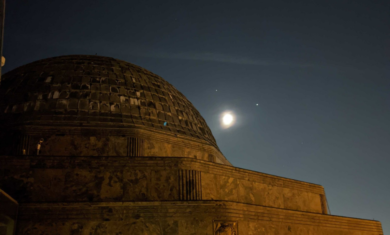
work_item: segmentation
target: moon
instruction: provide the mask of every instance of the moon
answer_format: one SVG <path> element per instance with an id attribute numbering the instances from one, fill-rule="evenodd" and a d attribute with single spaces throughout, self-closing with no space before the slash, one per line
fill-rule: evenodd
<path id="1" fill-rule="evenodd" d="M 231 112 L 224 112 L 223 114 L 222 112 L 221 119 L 221 124 L 222 128 L 226 129 L 227 128 L 231 127 L 234 123 L 235 121 L 235 117 L 233 113 Z"/>
<path id="2" fill-rule="evenodd" d="M 225 114 L 223 117 L 223 124 L 228 125 L 230 125 L 233 121 L 233 116 L 230 114 Z"/>

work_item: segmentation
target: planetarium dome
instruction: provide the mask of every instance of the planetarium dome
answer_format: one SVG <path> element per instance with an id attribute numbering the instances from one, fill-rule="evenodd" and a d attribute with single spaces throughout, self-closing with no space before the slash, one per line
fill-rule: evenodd
<path id="1" fill-rule="evenodd" d="M 188 99 L 169 83 L 159 76 L 143 68 L 127 62 L 108 57 L 85 55 L 68 55 L 40 60 L 17 68 L 5 74 L 0 89 L 0 124 L 5 131 L 1 137 L 3 141 L 1 149 L 2 153 L 12 150 L 12 154 L 23 155 L 102 156 L 149 156 L 190 157 L 230 165 L 219 149 L 213 136 L 204 119 Z M 42 148 L 37 152 L 37 144 L 43 138 Z"/>
<path id="2" fill-rule="evenodd" d="M 0 196 L 7 212 L 12 209 L 12 219 L 17 220 L 17 235 L 56 234 L 60 235 L 79 234 L 186 235 L 190 234 L 215 235 L 277 234 L 306 235 L 375 235 L 383 234 L 380 222 L 330 215 L 324 189 L 321 185 L 314 184 L 235 167 L 230 164 L 219 150 L 207 124 L 190 102 L 170 84 L 158 76 L 142 68 L 126 62 L 107 57 L 74 55 L 45 59 L 18 68 L 6 74 L 0 89 Z M 13 221 L 2 215 L 0 209 L 0 216 L 5 225 L 13 225 Z M 14 198 L 5 202 L 4 198 Z"/>

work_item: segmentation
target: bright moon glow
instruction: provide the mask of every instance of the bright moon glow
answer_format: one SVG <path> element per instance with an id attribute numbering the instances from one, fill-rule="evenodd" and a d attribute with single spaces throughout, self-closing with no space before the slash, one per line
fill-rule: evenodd
<path id="1" fill-rule="evenodd" d="M 229 125 L 231 124 L 233 120 L 233 116 L 230 114 L 225 114 L 223 117 L 223 122 L 225 125 Z"/>
<path id="2" fill-rule="evenodd" d="M 235 121 L 234 114 L 230 112 L 226 112 L 221 115 L 221 120 L 222 128 L 226 129 L 227 128 L 231 127 L 234 123 Z"/>

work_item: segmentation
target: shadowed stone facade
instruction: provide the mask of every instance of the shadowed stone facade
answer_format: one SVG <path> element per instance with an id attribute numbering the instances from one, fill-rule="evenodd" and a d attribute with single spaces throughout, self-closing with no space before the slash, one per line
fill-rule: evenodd
<path id="1" fill-rule="evenodd" d="M 0 89 L 0 116 L 3 130 L 0 163 L 0 187 L 19 202 L 19 210 L 17 234 L 52 234 L 93 235 L 97 234 L 174 235 L 184 234 L 197 235 L 245 235 L 270 234 L 313 235 L 378 235 L 383 234 L 380 222 L 329 215 L 323 186 L 233 167 L 219 150 L 209 128 L 199 113 L 185 97 L 166 81 L 150 72 L 132 64 L 110 58 L 94 56 L 64 56 L 39 61 L 18 68 L 4 76 L 4 82 Z M 40 138 L 44 138 L 39 157 L 35 153 Z"/>

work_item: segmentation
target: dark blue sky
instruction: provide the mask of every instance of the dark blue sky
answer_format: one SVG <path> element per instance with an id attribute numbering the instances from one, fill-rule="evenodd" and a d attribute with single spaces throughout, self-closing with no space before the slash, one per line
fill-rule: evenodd
<path id="1" fill-rule="evenodd" d="M 7 61 L 3 71 L 8 71 L 26 63 L 43 58 L 68 54 L 95 54 L 117 58 L 139 65 L 163 77 L 185 95 L 201 113 L 208 123 L 223 153 L 235 166 L 324 185 L 332 214 L 378 220 L 382 221 L 385 234 L 390 233 L 390 91 L 390 1 L 345 1 L 341 0 L 313 1 L 179 1 L 35 0 L 7 1 L 4 52 Z M 237 114 L 236 126 L 223 130 L 219 124 L 219 114 L 228 109 Z"/>

